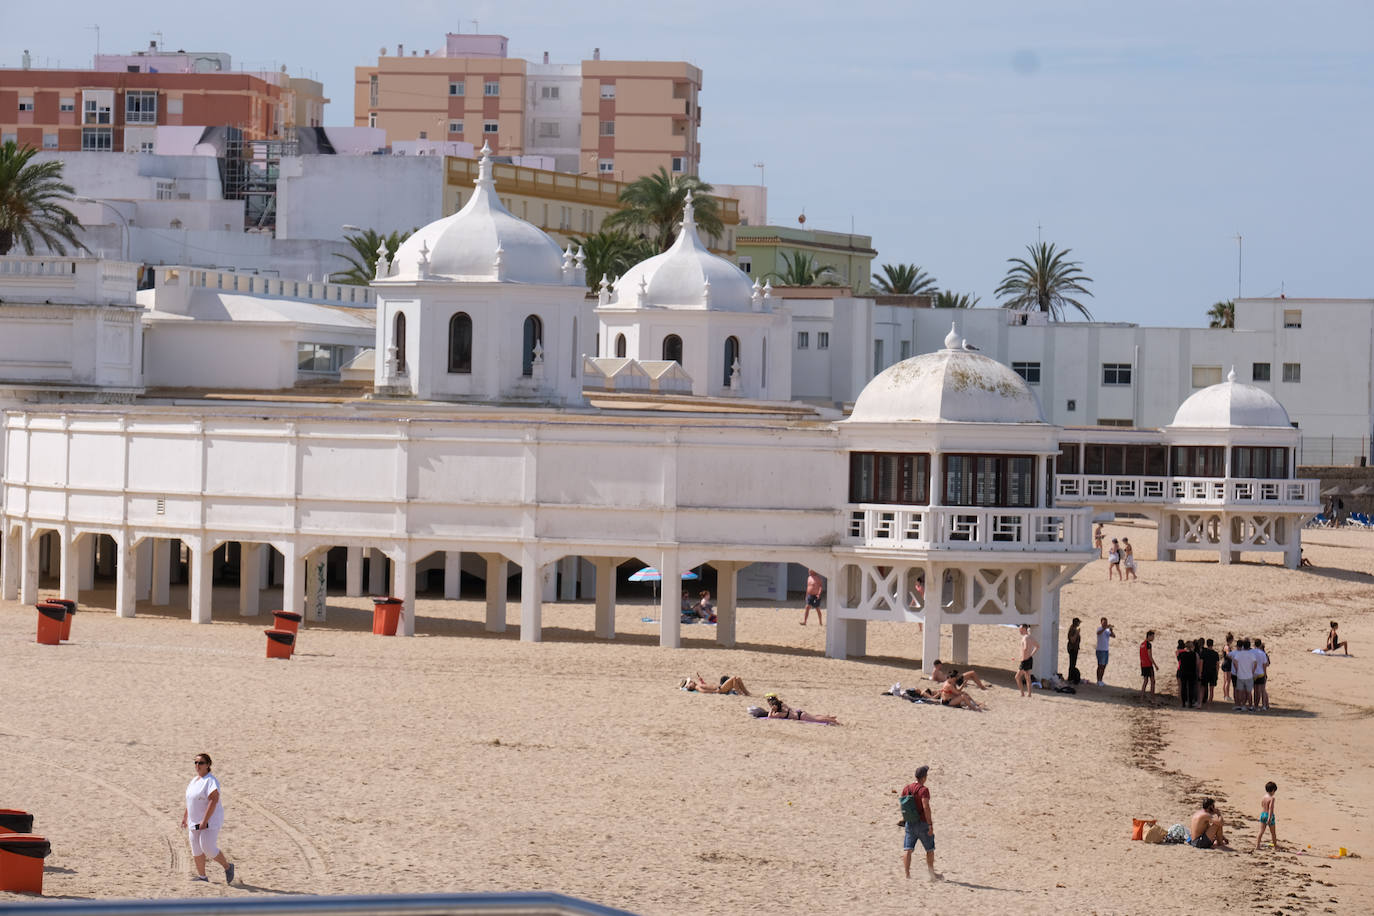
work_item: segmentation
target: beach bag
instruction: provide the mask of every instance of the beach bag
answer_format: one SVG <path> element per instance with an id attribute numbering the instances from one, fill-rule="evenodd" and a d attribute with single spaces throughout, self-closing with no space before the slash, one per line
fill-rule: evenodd
<path id="1" fill-rule="evenodd" d="M 1071 684 L 1076 685 L 1081 682 L 1081 672 L 1076 666 L 1070 668 L 1069 672 L 1068 681 Z"/>
<path id="2" fill-rule="evenodd" d="M 1133 826 L 1131 839 L 1134 841 L 1141 841 L 1147 828 L 1154 826 L 1158 822 L 1154 819 L 1149 819 L 1133 818 Z"/>
<path id="3" fill-rule="evenodd" d="M 1190 842 L 1186 828 L 1181 824 L 1175 824 L 1168 830 L 1163 842 L 1171 844 L 1182 844 Z"/>
<path id="4" fill-rule="evenodd" d="M 1153 844 L 1159 844 L 1163 842 L 1167 835 L 1167 831 L 1162 827 L 1157 824 L 1153 824 L 1143 835 L 1143 842 Z"/>
<path id="5" fill-rule="evenodd" d="M 913 795 L 903 796 L 899 798 L 899 805 L 903 821 L 907 823 L 916 823 L 922 820 L 919 803 L 917 797 Z"/>

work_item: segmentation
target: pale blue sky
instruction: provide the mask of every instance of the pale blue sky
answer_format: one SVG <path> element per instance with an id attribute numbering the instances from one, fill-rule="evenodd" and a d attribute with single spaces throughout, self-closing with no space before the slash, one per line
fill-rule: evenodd
<path id="1" fill-rule="evenodd" d="M 1109 3 L 1087 0 L 875 3 L 629 2 L 428 2 L 276 4 L 267 12 L 148 0 L 110 4 L 71 0 L 61 5 L 9 4 L 0 33 L 0 66 L 17 67 L 22 49 L 30 48 L 37 66 L 90 66 L 98 22 L 103 52 L 135 51 L 161 30 L 167 48 L 228 51 L 244 69 L 287 68 L 325 81 L 330 124 L 352 124 L 352 67 L 374 62 L 379 47 L 439 48 L 446 30 L 496 32 L 509 36 L 512 55 L 572 63 L 599 47 L 607 59 L 686 59 L 703 69 L 702 177 L 721 183 L 757 183 L 756 161 L 765 161 L 772 222 L 790 225 L 804 208 L 812 228 L 871 233 L 881 262 L 915 261 L 951 290 L 977 294 L 988 307 L 1007 263 L 1037 236 L 1069 248 L 1095 282 L 1090 306 L 1098 319 L 1200 325 L 1210 303 L 1237 294 L 1237 231 L 1244 236 L 1244 294 L 1337 297 L 1374 297 L 1367 271 L 1374 249 L 1374 4 L 1358 0 Z"/>

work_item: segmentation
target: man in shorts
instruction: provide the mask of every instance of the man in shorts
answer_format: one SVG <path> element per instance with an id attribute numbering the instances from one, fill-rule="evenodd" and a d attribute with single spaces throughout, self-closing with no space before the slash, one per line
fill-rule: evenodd
<path id="1" fill-rule="evenodd" d="M 1155 634 L 1152 630 L 1147 632 L 1145 639 L 1140 645 L 1139 650 L 1142 681 L 1141 694 L 1141 700 L 1147 700 L 1146 689 L 1148 685 L 1149 691 L 1149 697 L 1152 702 L 1156 689 L 1156 668 L 1152 652 L 1152 642 Z"/>
<path id="2" fill-rule="evenodd" d="M 818 620 L 818 624 L 823 626 L 823 621 L 820 601 L 823 589 L 823 578 L 814 570 L 808 570 L 808 576 L 805 597 L 804 615 L 800 625 L 805 626 L 811 610 L 815 610 Z"/>
<path id="3" fill-rule="evenodd" d="M 922 765 L 915 770 L 915 781 L 902 789 L 901 798 L 911 797 L 915 799 L 915 818 L 904 815 L 905 830 L 902 859 L 905 876 L 909 879 L 912 854 L 918 841 L 924 847 L 928 871 L 928 877 L 931 882 L 942 880 L 942 876 L 934 870 L 934 854 L 933 819 L 931 811 L 929 790 L 925 785 L 929 770 L 928 766 Z M 903 805 L 904 812 L 909 805 Z"/>
<path id="4" fill-rule="evenodd" d="M 1040 647 L 1038 642 L 1030 635 L 1029 626 L 1023 623 L 1018 627 L 1021 635 L 1020 660 L 1018 669 L 1015 676 L 1016 682 L 1023 696 L 1031 697 L 1033 688 L 1032 678 L 1033 656 Z"/>
<path id="5" fill-rule="evenodd" d="M 1258 660 L 1252 650 L 1250 640 L 1242 637 L 1237 644 L 1237 648 L 1232 654 L 1232 671 L 1236 678 L 1235 691 L 1235 711 L 1253 710 L 1254 678 Z"/>
<path id="6" fill-rule="evenodd" d="M 1104 674 L 1108 664 L 1110 639 L 1115 637 L 1114 629 L 1109 623 L 1105 616 L 1101 618 L 1100 625 L 1096 632 L 1097 639 L 1096 646 L 1097 675 L 1096 680 L 1098 688 L 1104 686 Z"/>
<path id="7" fill-rule="evenodd" d="M 1190 818 L 1189 834 L 1195 849 L 1230 848 L 1224 834 L 1224 821 L 1221 815 L 1217 813 L 1214 800 L 1209 797 L 1203 799 L 1199 809 Z"/>

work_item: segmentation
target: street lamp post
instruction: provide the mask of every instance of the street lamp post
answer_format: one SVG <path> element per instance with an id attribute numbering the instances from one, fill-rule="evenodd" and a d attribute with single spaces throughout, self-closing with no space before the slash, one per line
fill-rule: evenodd
<path id="1" fill-rule="evenodd" d="M 120 261 L 128 261 L 128 249 L 130 230 L 127 218 L 107 200 L 79 196 L 72 199 L 76 202 L 98 204 L 110 210 L 114 215 L 118 217 L 121 223 L 120 250 Z"/>

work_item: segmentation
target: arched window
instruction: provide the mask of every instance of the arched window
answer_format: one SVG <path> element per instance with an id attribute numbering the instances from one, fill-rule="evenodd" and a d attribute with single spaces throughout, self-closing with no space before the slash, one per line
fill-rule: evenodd
<path id="1" fill-rule="evenodd" d="M 625 334 L 618 334 L 615 343 L 615 357 L 622 358 L 626 357 L 627 349 L 627 344 Z"/>
<path id="2" fill-rule="evenodd" d="M 542 322 L 537 315 L 530 315 L 525 320 L 523 328 L 522 357 L 522 374 L 527 377 L 532 376 L 534 361 L 534 351 L 537 345 L 542 348 Z"/>
<path id="3" fill-rule="evenodd" d="M 396 363 L 398 373 L 403 373 L 407 371 L 406 341 L 406 318 L 404 312 L 399 312 L 395 315 L 393 330 L 393 345 L 396 351 Z"/>
<path id="4" fill-rule="evenodd" d="M 662 359 L 666 361 L 675 361 L 681 364 L 683 357 L 683 347 L 681 338 L 677 335 L 671 334 L 665 337 L 662 347 Z"/>
<path id="5" fill-rule="evenodd" d="M 724 349 L 724 375 L 723 384 L 728 387 L 730 385 L 733 372 L 734 363 L 740 354 L 740 347 L 738 338 L 730 336 L 726 338 Z"/>
<path id="6" fill-rule="evenodd" d="M 472 370 L 472 320 L 468 314 L 459 311 L 451 318 L 449 328 L 449 349 L 448 372 L 458 374 L 470 374 Z"/>

